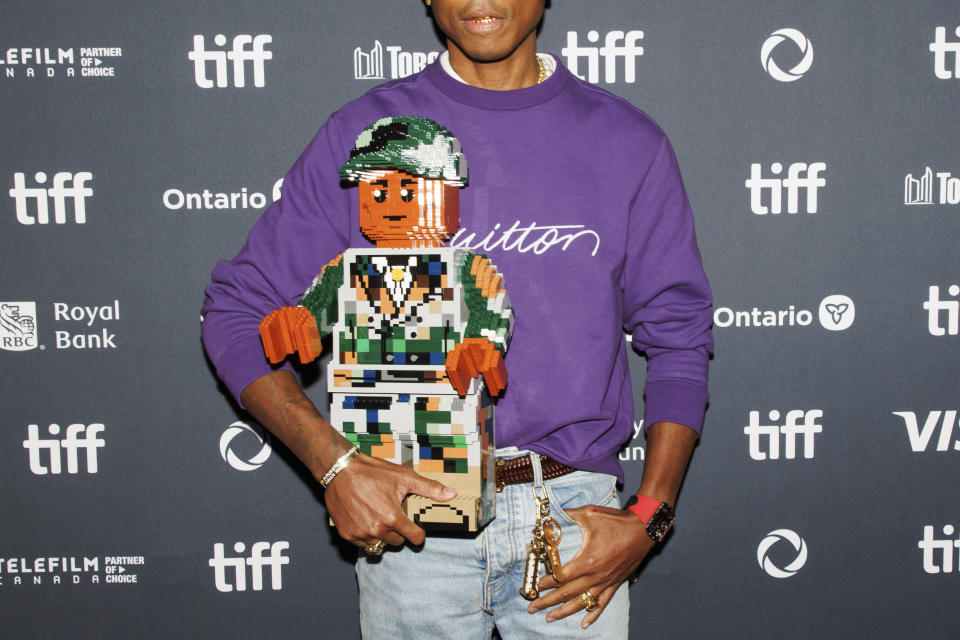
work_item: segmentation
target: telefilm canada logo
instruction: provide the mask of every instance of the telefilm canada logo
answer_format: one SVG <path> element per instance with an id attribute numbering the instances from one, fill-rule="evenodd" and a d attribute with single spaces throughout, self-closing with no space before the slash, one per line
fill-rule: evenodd
<path id="1" fill-rule="evenodd" d="M 221 436 L 219 443 L 220 455 L 225 462 L 238 471 L 253 471 L 259 469 L 271 455 L 272 448 L 265 430 L 258 425 L 251 425 L 242 421 L 237 421 L 228 426 Z M 248 450 L 255 452 L 250 456 Z"/>
<path id="2" fill-rule="evenodd" d="M 947 80 L 960 78 L 960 40 L 947 40 L 947 27 L 938 25 L 935 29 L 934 41 L 929 44 L 929 49 L 934 55 L 934 73 L 937 78 Z M 953 30 L 953 35 L 960 37 L 960 25 Z"/>
<path id="3" fill-rule="evenodd" d="M 957 410 L 933 410 L 925 414 L 912 411 L 895 411 L 891 413 L 900 418 L 905 429 L 911 450 L 916 453 L 937 452 L 960 452 L 960 440 L 957 431 L 960 427 Z M 930 446 L 935 441 L 935 446 Z"/>
<path id="4" fill-rule="evenodd" d="M 141 582 L 140 575 L 145 565 L 145 557 L 141 555 L 77 555 L 21 556 L 0 557 L 0 587 L 15 587 L 31 585 L 65 585 L 106 584 L 115 585 L 136 584 Z"/>
<path id="5" fill-rule="evenodd" d="M 95 194 L 90 185 L 94 176 L 88 171 L 71 172 L 67 171 L 56 172 L 50 179 L 45 171 L 38 171 L 32 175 L 33 186 L 28 186 L 25 172 L 15 172 L 13 176 L 13 187 L 8 190 L 8 194 L 14 201 L 17 222 L 23 225 L 46 225 L 52 222 L 58 225 L 86 223 L 86 201 Z"/>
<path id="6" fill-rule="evenodd" d="M 821 327 L 829 331 L 844 331 L 852 326 L 856 317 L 856 310 L 854 302 L 850 297 L 840 294 L 831 294 L 821 300 L 816 315 L 808 309 L 790 303 L 786 308 L 772 309 L 764 309 L 755 306 L 751 309 L 736 310 L 730 307 L 717 307 L 714 312 L 714 325 L 719 328 L 800 327 L 810 326 L 817 319 Z"/>
<path id="7" fill-rule="evenodd" d="M 764 70 L 773 78 L 781 82 L 793 82 L 803 77 L 811 68 L 814 56 L 813 47 L 809 39 L 797 29 L 791 28 L 783 28 L 774 32 L 766 39 L 761 48 L 761 62 Z M 781 67 L 787 60 L 794 65 L 788 69 Z M 795 48 L 787 54 L 784 50 L 792 47 L 786 43 L 791 43 Z"/>
<path id="8" fill-rule="evenodd" d="M 209 43 L 203 34 L 195 34 L 193 38 L 193 47 L 188 54 L 188 59 L 194 63 L 194 79 L 197 86 L 204 89 L 233 87 L 238 88 L 246 88 L 248 81 L 247 77 L 248 69 L 252 76 L 252 86 L 259 88 L 265 87 L 265 63 L 274 57 L 268 47 L 272 42 L 272 36 L 268 34 L 251 35 L 241 34 L 234 36 L 227 49 L 228 37 L 223 34 L 216 34 Z"/>
<path id="9" fill-rule="evenodd" d="M 6 78 L 43 78 L 74 77 L 100 79 L 117 77 L 116 64 L 123 54 L 122 48 L 113 46 L 81 47 L 34 46 L 30 47 L 10 47 L 0 48 L 3 54 L 0 58 L 1 75 Z"/>
<path id="10" fill-rule="evenodd" d="M 780 579 L 792 577 L 805 565 L 808 555 L 807 545 L 803 538 L 794 531 L 787 529 L 777 529 L 769 533 L 759 544 L 757 550 L 757 559 L 760 566 L 769 576 Z"/>
<path id="11" fill-rule="evenodd" d="M 385 47 L 377 39 L 369 51 L 357 46 L 353 53 L 354 78 L 358 80 L 381 80 L 402 78 L 421 71 L 439 56 L 441 52 L 433 51 L 429 52 L 407 51 L 398 45 L 389 45 Z M 384 66 L 385 59 L 389 64 Z M 385 58 L 384 49 L 387 54 Z"/>
<path id="12" fill-rule="evenodd" d="M 290 563 L 290 557 L 282 553 L 290 548 L 289 542 L 285 541 L 270 542 L 266 541 L 254 542 L 247 552 L 247 545 L 240 540 L 232 545 L 233 552 L 240 555 L 232 556 L 225 555 L 225 544 L 220 542 L 213 544 L 213 557 L 209 559 L 208 565 L 214 569 L 214 582 L 216 590 L 223 593 L 247 591 L 248 587 L 254 591 L 263 591 L 265 583 L 265 575 L 269 575 L 270 590 L 278 591 L 282 589 L 282 567 Z"/>
<path id="13" fill-rule="evenodd" d="M 586 35 L 587 44 L 581 45 L 578 32 L 568 30 L 566 44 L 561 50 L 561 55 L 565 57 L 567 67 L 572 74 L 591 83 L 598 83 L 600 79 L 601 59 L 603 63 L 603 83 L 610 84 L 618 83 L 618 72 L 621 66 L 617 61 L 622 59 L 623 79 L 624 83 L 635 83 L 637 60 L 644 52 L 644 48 L 639 43 L 644 37 L 643 30 L 632 30 L 628 31 L 616 30 L 608 32 L 603 36 L 603 46 L 590 46 L 601 41 L 600 32 L 591 29 Z M 586 65 L 585 76 L 581 71 L 580 61 L 585 59 Z"/>
<path id="14" fill-rule="evenodd" d="M 960 178 L 954 177 L 951 172 L 934 171 L 928 165 L 923 172 L 918 173 L 916 178 L 913 173 L 906 174 L 904 181 L 904 204 L 909 206 L 920 205 L 955 205 L 960 204 Z"/>

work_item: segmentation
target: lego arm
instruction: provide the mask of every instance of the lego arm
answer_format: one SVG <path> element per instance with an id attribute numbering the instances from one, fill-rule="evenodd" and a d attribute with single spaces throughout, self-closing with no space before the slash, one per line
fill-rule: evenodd
<path id="1" fill-rule="evenodd" d="M 304 294 L 299 305 L 295 307 L 286 306 L 273 311 L 261 321 L 259 328 L 265 354 L 272 364 L 278 363 L 288 355 L 298 352 L 301 364 L 306 364 L 317 358 L 322 351 L 322 339 L 331 333 L 333 325 L 337 319 L 337 291 L 343 280 L 342 253 L 325 266 Z"/>
<path id="2" fill-rule="evenodd" d="M 459 267 L 458 277 L 469 313 L 469 317 L 462 340 L 446 356 L 446 370 L 451 383 L 461 396 L 466 395 L 472 378 L 482 374 L 492 397 L 499 395 L 506 386 L 507 372 L 503 359 L 511 337 L 514 324 L 513 311 L 503 285 L 503 277 L 484 255 L 466 254 Z"/>

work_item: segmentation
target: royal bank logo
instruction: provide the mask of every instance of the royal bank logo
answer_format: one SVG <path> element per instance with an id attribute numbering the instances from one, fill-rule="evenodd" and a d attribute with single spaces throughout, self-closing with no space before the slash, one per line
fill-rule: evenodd
<path id="1" fill-rule="evenodd" d="M 619 66 L 618 60 L 623 59 L 623 80 L 627 83 L 634 83 L 636 79 L 636 63 L 638 58 L 644 54 L 644 48 L 638 44 L 644 37 L 644 32 L 640 30 L 625 31 L 615 30 L 605 33 L 602 46 L 580 46 L 577 31 L 568 31 L 566 46 L 561 49 L 561 53 L 566 59 L 566 67 L 576 76 L 591 83 L 599 83 L 601 58 L 603 62 L 603 81 L 608 84 L 617 83 Z M 585 36 L 588 43 L 600 43 L 600 33 L 591 29 Z M 580 65 L 581 59 L 586 61 L 586 75 L 582 75 Z"/>
<path id="2" fill-rule="evenodd" d="M 929 49 L 934 55 L 934 72 L 937 78 L 946 80 L 960 78 L 960 41 L 947 41 L 946 26 L 936 26 L 934 41 L 930 43 Z M 953 30 L 956 36 L 960 37 L 960 25 Z"/>
<path id="3" fill-rule="evenodd" d="M 805 35 L 796 29 L 790 28 L 783 28 L 772 33 L 761 46 L 761 60 L 763 68 L 772 78 L 782 82 L 792 82 L 801 78 L 808 72 L 812 65 L 814 56 L 812 43 Z M 799 51 L 800 58 L 789 70 L 785 70 L 775 61 L 774 54 L 776 53 L 778 58 L 784 53 L 784 49 L 790 45 L 779 46 L 788 42 L 793 44 Z M 798 55 L 793 51 L 794 56 Z M 782 60 L 787 56 L 783 56 Z"/>
<path id="4" fill-rule="evenodd" d="M 378 39 L 369 51 L 364 50 L 359 46 L 354 49 L 353 59 L 354 65 L 354 78 L 360 80 L 378 80 L 403 78 L 423 70 L 429 64 L 436 60 L 440 53 L 435 52 L 404 51 L 399 45 L 392 45 L 385 47 L 388 55 L 389 67 L 384 67 L 384 47 Z"/>
<path id="5" fill-rule="evenodd" d="M 757 550 L 757 559 L 760 566 L 769 576 L 780 579 L 788 578 L 796 574 L 806 564 L 808 553 L 806 543 L 796 532 L 788 529 L 777 529 L 769 533 L 760 543 Z M 788 543 L 793 549 L 793 553 L 789 554 L 790 559 L 787 563 L 782 562 L 781 554 L 772 552 L 775 547 L 786 547 L 783 542 Z M 773 555 L 777 556 L 780 562 L 774 562 Z"/>
<path id="6" fill-rule="evenodd" d="M 934 172 L 928 165 L 923 172 L 916 177 L 911 173 L 906 174 L 904 182 L 904 205 L 921 205 L 946 204 L 953 205 L 960 204 L 960 178 L 953 177 L 950 172 Z"/>
<path id="7" fill-rule="evenodd" d="M 75 172 L 58 172 L 53 175 L 51 186 L 47 187 L 48 177 L 45 172 L 40 171 L 33 174 L 34 186 L 27 186 L 26 175 L 22 172 L 15 172 L 13 176 L 13 187 L 9 189 L 8 194 L 14 201 L 17 221 L 22 225 L 49 224 L 51 209 L 53 214 L 53 222 L 57 224 L 67 224 L 68 220 L 77 224 L 84 224 L 86 220 L 86 200 L 95 193 L 88 185 L 92 178 L 92 173 L 85 171 Z"/>
<path id="8" fill-rule="evenodd" d="M 946 294 L 955 299 L 943 299 L 940 285 L 931 285 L 928 289 L 928 299 L 923 302 L 923 308 L 928 312 L 928 331 L 931 335 L 938 336 L 948 335 L 953 336 L 960 334 L 960 294 L 960 285 L 952 283 L 947 289 Z"/>
<path id="9" fill-rule="evenodd" d="M 829 331 L 843 331 L 849 329 L 854 323 L 856 316 L 855 302 L 849 297 L 841 294 L 831 294 L 821 300 L 816 316 L 809 310 L 794 304 L 778 309 L 764 309 L 757 307 L 739 310 L 724 306 L 716 308 L 714 312 L 714 324 L 720 328 L 781 327 L 805 327 L 813 325 L 815 316 L 821 327 Z"/>
<path id="10" fill-rule="evenodd" d="M 222 459 L 235 469 L 239 471 L 253 471 L 259 469 L 271 455 L 272 449 L 265 431 L 259 426 L 255 427 L 243 421 L 238 421 L 231 424 L 222 434 L 219 443 L 219 448 Z M 251 456 L 245 455 L 242 451 L 238 454 L 244 440 L 249 444 L 254 442 L 256 452 Z"/>
<path id="11" fill-rule="evenodd" d="M 750 191 L 750 208 L 755 215 L 780 215 L 784 210 L 784 199 L 786 203 L 786 213 L 797 214 L 800 210 L 801 195 L 805 203 L 805 213 L 813 214 L 818 211 L 819 189 L 826 187 L 826 179 L 821 175 L 826 169 L 826 164 L 822 162 L 805 163 L 799 162 L 790 164 L 787 170 L 787 177 L 782 177 L 784 166 L 779 162 L 775 162 L 770 165 L 770 171 L 773 177 L 764 177 L 762 165 L 758 163 L 752 163 L 750 176 L 745 182 L 745 187 Z"/>
<path id="12" fill-rule="evenodd" d="M 0 348 L 9 351 L 25 351 L 37 348 L 36 302 L 0 302 Z"/>
<path id="13" fill-rule="evenodd" d="M 0 59 L 0 68 L 3 68 L 3 76 L 7 78 L 67 77 L 100 78 L 111 78 L 116 76 L 116 59 L 122 57 L 123 53 L 121 47 L 45 47 L 12 47 L 6 49 Z"/>
<path id="14" fill-rule="evenodd" d="M 188 59 L 194 62 L 194 76 L 197 86 L 201 88 L 224 88 L 229 86 L 232 80 L 232 87 L 241 88 L 247 86 L 247 68 L 252 72 L 253 87 L 265 87 L 265 62 L 272 59 L 272 53 L 267 47 L 272 41 L 272 36 L 265 34 L 256 35 L 240 34 L 233 37 L 229 51 L 223 48 L 227 45 L 227 37 L 223 34 L 216 34 L 213 39 L 213 48 L 208 48 L 204 35 L 193 35 L 193 48 L 188 54 Z"/>
<path id="15" fill-rule="evenodd" d="M 225 545 L 221 543 L 214 543 L 214 555 L 207 564 L 214 569 L 214 580 L 216 589 L 221 592 L 246 591 L 249 585 L 253 591 L 263 591 L 265 568 L 269 566 L 270 588 L 275 591 L 282 589 L 282 567 L 290 563 L 290 558 L 282 553 L 289 548 L 289 542 L 283 541 L 273 542 L 259 541 L 252 544 L 249 556 L 245 556 L 247 548 L 244 542 L 236 542 L 233 546 L 233 551 L 241 555 L 229 557 L 225 555 Z"/>
<path id="16" fill-rule="evenodd" d="M 955 438 L 960 425 L 957 420 L 958 410 L 936 410 L 928 412 L 923 419 L 921 428 L 921 416 L 912 411 L 896 411 L 892 413 L 902 419 L 912 452 L 923 453 L 929 451 L 933 436 L 937 433 L 935 452 L 946 452 L 951 451 L 960 452 L 960 439 Z"/>

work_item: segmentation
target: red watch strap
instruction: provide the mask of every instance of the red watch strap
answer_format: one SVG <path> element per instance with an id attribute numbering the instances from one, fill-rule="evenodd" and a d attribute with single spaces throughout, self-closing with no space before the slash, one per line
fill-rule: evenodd
<path id="1" fill-rule="evenodd" d="M 636 515 L 644 524 L 648 523 L 650 519 L 658 509 L 662 501 L 656 499 L 642 494 L 637 494 L 637 503 L 627 508 Z"/>

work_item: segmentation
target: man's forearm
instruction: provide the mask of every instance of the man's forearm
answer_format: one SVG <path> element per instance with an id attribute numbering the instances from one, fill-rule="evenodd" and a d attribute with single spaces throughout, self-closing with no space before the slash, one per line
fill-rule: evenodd
<path id="1" fill-rule="evenodd" d="M 638 492 L 668 503 L 674 505 L 697 439 L 697 433 L 692 429 L 680 424 L 669 422 L 658 422 L 650 425 L 647 434 L 647 444 L 642 481 Z"/>
<path id="2" fill-rule="evenodd" d="M 286 370 L 278 370 L 262 376 L 249 385 L 242 393 L 241 400 L 253 416 L 292 451 L 308 468 L 318 480 L 349 447 L 350 443 L 332 427 L 328 420 L 321 416 L 312 403 L 306 396 L 292 373 Z"/>

